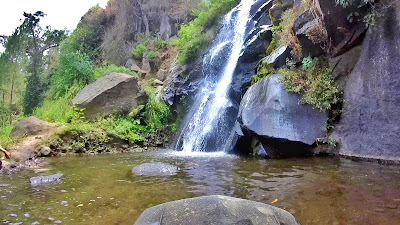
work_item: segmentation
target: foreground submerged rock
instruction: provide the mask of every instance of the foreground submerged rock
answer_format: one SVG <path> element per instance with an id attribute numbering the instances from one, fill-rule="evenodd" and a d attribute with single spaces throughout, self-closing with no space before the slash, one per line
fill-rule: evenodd
<path id="1" fill-rule="evenodd" d="M 135 225 L 149 225 L 154 224 L 161 225 L 202 224 L 230 224 L 253 225 L 297 225 L 299 224 L 293 215 L 286 211 L 269 205 L 252 201 L 230 197 L 217 195 L 213 196 L 210 196 L 187 199 L 162 204 L 145 210 L 134 224 Z"/>
<path id="2" fill-rule="evenodd" d="M 136 77 L 126 74 L 113 72 L 102 76 L 95 82 L 87 86 L 77 94 L 77 95 L 71 102 L 78 108 L 84 109 L 85 117 L 89 119 L 93 119 L 96 117 L 109 115 L 115 112 L 122 113 L 127 113 L 139 106 L 145 104 L 147 101 L 147 96 L 138 83 L 138 79 Z"/>
<path id="3" fill-rule="evenodd" d="M 36 186 L 45 185 L 58 182 L 62 180 L 63 174 L 56 174 L 54 175 L 44 176 L 34 177 L 30 178 L 30 182 L 31 186 Z"/>
<path id="4" fill-rule="evenodd" d="M 176 166 L 158 162 L 154 163 L 147 163 L 137 166 L 132 169 L 132 173 L 137 175 L 152 176 L 172 176 L 177 174 L 179 170 L 180 169 Z"/>
<path id="5" fill-rule="evenodd" d="M 238 118 L 242 133 L 239 141 L 252 142 L 255 137 L 258 140 L 268 155 L 272 157 L 279 156 L 302 155 L 307 148 L 313 145 L 318 138 L 323 138 L 327 135 L 325 129 L 328 117 L 327 112 L 322 112 L 314 108 L 310 105 L 305 105 L 301 104 L 301 96 L 294 93 L 288 93 L 280 80 L 282 75 L 276 74 L 263 79 L 248 89 L 241 102 Z M 246 149 L 251 153 L 252 150 Z M 246 150 L 240 147 L 241 150 Z"/>

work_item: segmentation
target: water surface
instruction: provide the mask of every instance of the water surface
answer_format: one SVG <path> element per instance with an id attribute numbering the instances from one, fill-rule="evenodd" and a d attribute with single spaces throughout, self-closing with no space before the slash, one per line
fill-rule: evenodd
<path id="1" fill-rule="evenodd" d="M 52 158 L 44 169 L 26 170 L 14 175 L 0 177 L 0 218 L 13 223 L 20 222 L 27 224 L 37 221 L 41 224 L 52 224 L 58 220 L 65 224 L 132 224 L 144 209 L 155 205 L 179 199 L 200 196 L 218 194 L 248 199 L 270 204 L 277 199 L 272 205 L 283 208 L 292 213 L 303 225 L 312 224 L 400 224 L 400 167 L 367 162 L 358 162 L 337 158 L 315 158 L 268 160 L 248 159 L 219 153 L 210 155 L 200 153 L 194 156 L 165 151 L 156 152 L 110 155 Z M 169 177 L 149 177 L 132 175 L 131 170 L 134 166 L 150 162 L 161 162 L 175 165 L 182 169 L 177 175 Z M 63 173 L 64 177 L 61 183 L 35 188 L 29 186 L 29 178 L 34 176 L 54 174 Z M 8 217 L 14 213 L 18 217 Z M 29 218 L 23 215 L 29 213 Z"/>

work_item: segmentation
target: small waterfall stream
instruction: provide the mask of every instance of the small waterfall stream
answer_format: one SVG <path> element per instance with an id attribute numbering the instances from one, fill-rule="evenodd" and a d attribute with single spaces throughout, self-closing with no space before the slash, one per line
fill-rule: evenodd
<path id="1" fill-rule="evenodd" d="M 258 0 L 242 0 L 240 4 L 230 11 L 223 19 L 221 28 L 208 53 L 204 56 L 202 70 L 204 78 L 201 89 L 197 93 L 195 100 L 190 113 L 190 118 L 186 120 L 176 148 L 185 152 L 219 151 L 223 151 L 225 146 L 234 122 L 228 115 L 230 111 L 237 112 L 237 105 L 235 106 L 230 98 L 230 88 L 236 67 L 249 35 L 254 27 L 255 23 L 251 18 L 252 7 Z"/>

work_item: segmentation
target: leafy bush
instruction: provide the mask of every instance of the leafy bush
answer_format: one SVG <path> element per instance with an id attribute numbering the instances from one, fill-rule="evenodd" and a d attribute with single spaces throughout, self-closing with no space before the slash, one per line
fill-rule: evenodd
<path id="1" fill-rule="evenodd" d="M 48 122 L 71 123 L 75 119 L 79 118 L 79 111 L 76 111 L 73 107 L 71 101 L 76 95 L 82 87 L 75 83 L 70 89 L 64 96 L 57 98 L 46 97 L 40 106 L 35 109 L 33 115 L 42 120 L 48 121 Z"/>
<path id="2" fill-rule="evenodd" d="M 331 72 L 328 66 L 326 61 L 322 59 L 314 59 L 312 67 L 304 69 L 297 69 L 293 67 L 289 69 L 282 69 L 277 72 L 283 75 L 282 81 L 287 91 L 292 92 L 299 93 L 303 95 L 302 102 L 306 104 L 310 104 L 317 108 L 321 110 L 330 110 L 334 104 L 338 104 L 341 100 L 341 93 L 338 87 L 335 83 L 331 75 Z"/>
<path id="3" fill-rule="evenodd" d="M 169 43 L 167 41 L 163 40 L 156 40 L 155 42 L 155 46 L 160 49 L 167 49 L 169 45 Z"/>
<path id="4" fill-rule="evenodd" d="M 149 97 L 148 101 L 145 108 L 145 112 L 144 114 L 146 122 L 150 129 L 153 129 L 161 127 L 167 124 L 168 117 L 170 116 L 170 110 L 166 103 L 161 100 L 157 95 L 154 89 L 150 87 L 146 87 L 145 90 Z"/>
<path id="5" fill-rule="evenodd" d="M 143 43 L 139 44 L 138 44 L 133 51 L 132 54 L 135 58 L 142 58 L 145 53 L 147 52 L 147 48 L 145 44 Z"/>
<path id="6" fill-rule="evenodd" d="M 210 0 L 208 1 L 203 1 L 200 6 L 200 10 L 194 10 L 195 19 L 187 24 L 183 24 L 178 34 L 179 38 L 176 43 L 179 49 L 178 60 L 181 64 L 187 63 L 190 60 L 198 56 L 200 52 L 204 49 L 209 42 L 205 31 L 216 25 L 219 19 L 224 15 L 231 9 L 238 4 L 239 0 Z"/>
<path id="7" fill-rule="evenodd" d="M 61 55 L 59 65 L 55 70 L 52 77 L 51 82 L 51 93 L 57 97 L 62 96 L 68 92 L 70 87 L 75 83 L 79 83 L 80 85 L 84 85 L 88 84 L 93 81 L 94 69 L 94 64 L 88 56 L 83 53 L 79 52 L 66 52 L 61 51 Z"/>
<path id="8" fill-rule="evenodd" d="M 110 64 L 99 67 L 96 67 L 94 73 L 94 80 L 96 80 L 102 76 L 110 72 L 115 72 L 128 74 L 133 75 L 135 75 L 135 73 L 129 69 L 123 66 L 118 66 L 113 64 Z"/>
<path id="9" fill-rule="evenodd" d="M 147 54 L 146 58 L 150 60 L 151 61 L 155 60 L 157 56 L 158 57 L 159 56 L 159 52 L 155 51 L 151 51 Z"/>
<path id="10" fill-rule="evenodd" d="M 261 63 L 257 69 L 257 73 L 251 79 L 251 84 L 253 85 L 262 79 L 268 76 L 269 75 L 274 73 L 275 71 L 274 67 L 270 64 L 265 63 Z"/>
<path id="11" fill-rule="evenodd" d="M 303 66 L 304 71 L 305 70 L 310 69 L 313 67 L 313 60 L 311 56 L 310 56 L 303 58 L 302 62 Z"/>
<path id="12" fill-rule="evenodd" d="M 269 55 L 273 53 L 277 48 L 278 50 L 279 45 L 278 40 L 278 35 L 277 35 L 282 29 L 282 27 L 280 26 L 273 26 L 272 31 L 272 39 L 267 49 L 267 55 Z"/>

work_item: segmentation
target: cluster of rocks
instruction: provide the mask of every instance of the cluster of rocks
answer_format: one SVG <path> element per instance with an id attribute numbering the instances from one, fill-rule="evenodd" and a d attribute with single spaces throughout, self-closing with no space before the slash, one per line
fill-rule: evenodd
<path id="1" fill-rule="evenodd" d="M 317 0 L 312 2 L 311 8 L 302 13 L 294 22 L 293 30 L 297 37 L 301 46 L 303 56 L 327 57 L 332 71 L 332 76 L 344 94 L 343 113 L 333 132 L 328 135 L 339 143 L 337 148 L 316 146 L 318 141 L 327 142 L 326 128 L 328 113 L 314 109 L 310 106 L 300 104 L 301 95 L 288 93 L 280 82 L 280 75 L 276 74 L 265 78 L 247 90 L 243 77 L 248 78 L 254 74 L 248 65 L 255 66 L 254 62 L 267 64 L 276 69 L 285 67 L 287 59 L 291 57 L 289 46 L 281 46 L 272 54 L 260 60 L 253 53 L 255 47 L 247 46 L 237 68 L 246 74 L 234 79 L 246 92 L 241 101 L 238 117 L 232 135 L 232 148 L 237 152 L 248 154 L 259 154 L 274 157 L 321 153 L 330 153 L 351 156 L 388 160 L 400 160 L 400 152 L 396 146 L 400 137 L 399 111 L 400 107 L 398 74 L 400 70 L 398 65 L 400 61 L 399 22 L 400 3 L 393 1 L 382 1 L 382 16 L 377 15 L 375 23 L 368 27 L 360 17 L 350 21 L 348 16 L 352 12 L 366 12 L 367 6 L 362 7 L 352 6 L 345 8 L 329 0 Z M 290 0 L 277 0 L 269 10 L 274 24 L 278 24 L 283 11 L 292 7 L 299 7 L 302 2 Z M 270 42 L 270 36 L 266 35 L 266 43 Z M 314 34 L 317 30 L 321 34 Z M 317 35 L 320 39 L 316 40 Z"/>

